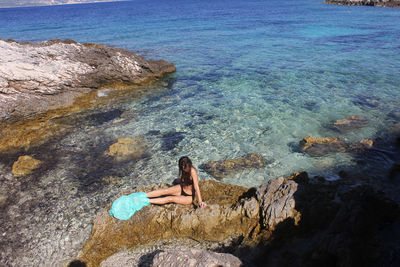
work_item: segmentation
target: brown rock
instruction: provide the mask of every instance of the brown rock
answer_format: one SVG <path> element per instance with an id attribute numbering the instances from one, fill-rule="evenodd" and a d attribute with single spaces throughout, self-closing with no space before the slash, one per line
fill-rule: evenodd
<path id="1" fill-rule="evenodd" d="M 342 133 L 346 133 L 366 126 L 368 121 L 366 117 L 358 115 L 351 115 L 353 116 L 348 116 L 336 121 L 333 125 L 335 129 Z"/>
<path id="2" fill-rule="evenodd" d="M 135 139 L 127 137 L 128 138 L 119 138 L 117 142 L 117 143 L 112 144 L 109 148 L 108 155 L 112 156 L 116 161 L 123 161 L 137 159 L 139 158 L 145 153 L 146 147 L 143 140 L 139 138 L 135 138 Z"/>
<path id="3" fill-rule="evenodd" d="M 34 170 L 40 166 L 41 162 L 41 161 L 35 159 L 30 156 L 26 155 L 24 156 L 20 156 L 17 161 L 13 164 L 12 168 L 12 172 L 15 177 L 19 177 L 24 176 L 31 174 Z"/>
<path id="4" fill-rule="evenodd" d="M 351 145 L 351 149 L 354 150 L 363 150 L 372 148 L 374 144 L 374 141 L 370 139 L 363 139 L 358 142 L 354 144 Z"/>
<path id="5" fill-rule="evenodd" d="M 109 210 L 111 203 L 102 211 L 95 218 L 91 237 L 79 254 L 79 259 L 89 266 L 96 266 L 103 260 L 120 250 L 132 248 L 139 244 L 143 244 L 153 241 L 171 238 L 192 238 L 198 240 L 221 241 L 230 236 L 242 235 L 247 237 L 254 230 L 259 223 L 259 209 L 257 201 L 251 200 L 252 196 L 246 199 L 239 199 L 248 189 L 239 186 L 227 185 L 213 181 L 201 181 L 200 186 L 203 198 L 208 203 L 209 207 L 193 209 L 193 205 L 180 205 L 172 204 L 160 206 L 153 205 L 147 206 L 136 213 L 128 221 L 121 221 L 109 216 Z M 149 191 L 156 187 L 142 189 Z"/>
<path id="6" fill-rule="evenodd" d="M 210 161 L 202 165 L 201 168 L 205 170 L 209 174 L 217 179 L 221 179 L 227 176 L 244 170 L 250 168 L 261 168 L 265 167 L 264 159 L 261 155 L 252 153 L 240 158 L 234 159 L 230 159 L 218 161 Z"/>
<path id="7" fill-rule="evenodd" d="M 303 140 L 300 141 L 300 146 L 303 152 L 305 152 L 314 157 L 321 156 L 323 156 L 329 153 L 346 152 L 348 148 L 348 145 L 341 139 L 337 137 L 332 137 L 318 138 L 310 136 L 306 136 Z"/>

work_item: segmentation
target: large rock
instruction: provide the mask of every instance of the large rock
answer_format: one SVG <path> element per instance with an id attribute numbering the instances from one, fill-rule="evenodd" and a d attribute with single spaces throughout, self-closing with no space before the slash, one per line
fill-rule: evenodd
<path id="1" fill-rule="evenodd" d="M 288 179 L 282 177 L 275 179 L 271 180 L 267 183 L 259 187 L 257 191 L 257 198 L 260 204 L 261 208 L 261 216 L 263 224 L 263 227 L 269 230 L 275 230 L 275 227 L 280 223 L 289 218 L 293 218 L 296 225 L 300 221 L 301 215 L 295 208 L 295 204 L 294 194 L 298 188 L 298 184 L 292 180 L 293 176 Z M 306 173 L 300 173 L 296 176 L 303 176 L 308 180 Z"/>
<path id="2" fill-rule="evenodd" d="M 109 147 L 108 155 L 112 156 L 116 161 L 124 161 L 136 159 L 140 158 L 145 152 L 146 151 L 146 147 L 144 143 L 144 140 L 140 138 L 133 138 L 128 137 L 124 138 L 119 138 L 117 142 L 113 144 Z"/>
<path id="3" fill-rule="evenodd" d="M 372 6 L 376 6 L 395 7 L 400 7 L 400 1 L 396 0 L 327 0 L 324 2 L 329 4 L 346 5 L 357 5 Z"/>
<path id="4" fill-rule="evenodd" d="M 77 257 L 88 266 L 96 266 L 102 263 L 115 263 L 116 258 L 125 256 L 134 260 L 150 260 L 157 265 L 161 261 L 172 263 L 172 255 L 181 255 L 179 251 L 163 253 L 163 246 L 138 257 L 134 251 L 147 244 L 164 244 L 176 239 L 177 245 L 188 239 L 197 240 L 196 244 L 234 240 L 226 247 L 224 242 L 218 251 L 229 252 L 240 258 L 245 265 L 264 266 L 325 266 L 335 262 L 341 266 L 364 265 L 371 262 L 384 267 L 389 262 L 399 262 L 398 258 L 400 230 L 395 225 L 400 225 L 398 205 L 380 193 L 375 192 L 370 186 L 360 185 L 358 180 L 351 183 L 349 179 L 330 182 L 320 179 L 309 179 L 306 173 L 301 172 L 286 178 L 273 179 L 257 188 L 247 188 L 225 184 L 213 181 L 200 181 L 200 187 L 209 207 L 204 209 L 172 204 L 161 206 L 148 206 L 139 211 L 127 221 L 118 221 L 108 215 L 110 204 L 96 216 L 91 236 Z M 175 258 L 178 263 L 198 263 L 199 256 L 207 252 L 184 252 L 185 256 Z M 152 190 L 158 188 L 154 186 L 139 190 Z"/>
<path id="5" fill-rule="evenodd" d="M 341 139 L 337 137 L 330 137 L 318 138 L 310 136 L 306 136 L 303 140 L 300 141 L 300 146 L 303 152 L 305 152 L 314 157 L 323 156 L 330 153 L 345 152 L 347 151 L 348 147 L 348 145 Z"/>
<path id="6" fill-rule="evenodd" d="M 41 161 L 36 159 L 30 156 L 26 155 L 24 156 L 20 156 L 16 162 L 12 165 L 12 172 L 15 177 L 18 177 L 25 176 L 30 174 L 41 165 Z"/>
<path id="7" fill-rule="evenodd" d="M 53 40 L 37 43 L 22 43 L 14 41 L 5 41 L 0 39 L 0 98 L 0 119 L 9 119 L 10 117 L 33 114 L 53 108 L 71 104 L 75 98 L 95 88 L 109 87 L 111 88 L 145 84 L 161 77 L 168 73 L 175 72 L 174 64 L 163 61 L 146 60 L 129 51 L 117 48 L 99 45 L 82 44 L 71 40 Z"/>
<path id="8" fill-rule="evenodd" d="M 202 242 L 220 242 L 229 238 L 240 237 L 249 240 L 259 234 L 260 238 L 274 229 L 279 222 L 292 218 L 298 223 L 300 216 L 295 210 L 293 195 L 297 188 L 294 179 L 306 179 L 308 174 L 300 173 L 285 179 L 279 178 L 276 183 L 274 179 L 258 190 L 220 183 L 215 181 L 200 181 L 200 187 L 203 198 L 208 204 L 208 208 L 193 209 L 192 205 L 180 205 L 170 204 L 162 206 L 150 205 L 139 211 L 127 221 L 120 221 L 112 217 L 108 213 L 111 203 L 96 216 L 91 236 L 77 257 L 90 266 L 96 266 L 102 261 L 118 251 L 132 249 L 139 245 L 158 240 L 177 238 L 190 238 Z M 154 187 L 140 189 L 147 191 L 158 188 Z M 260 207 L 265 217 L 260 218 Z M 116 197 L 127 194 L 131 192 L 123 192 Z M 265 233 L 260 234 L 263 228 Z"/>
<path id="9" fill-rule="evenodd" d="M 216 161 L 210 161 L 206 163 L 201 165 L 202 169 L 215 178 L 219 180 L 229 175 L 242 171 L 246 169 L 257 168 L 261 168 L 265 167 L 264 159 L 261 155 L 252 153 L 241 158 L 231 159 Z"/>
<path id="10" fill-rule="evenodd" d="M 146 255 L 142 253 L 132 253 L 125 251 L 113 255 L 101 263 L 100 267 L 117 267 L 121 266 L 132 267 L 141 265 L 146 266 L 175 267 L 187 266 L 198 267 L 213 267 L 224 266 L 226 267 L 243 266 L 243 263 L 236 257 L 230 254 L 224 253 L 218 253 L 200 249 L 180 247 L 179 248 L 175 248 L 158 251 Z"/>
<path id="11" fill-rule="evenodd" d="M 351 115 L 353 116 L 348 116 L 343 118 L 336 121 L 333 125 L 335 129 L 342 133 L 346 133 L 352 131 L 362 128 L 366 126 L 368 122 L 368 120 L 366 117 L 358 115 Z"/>

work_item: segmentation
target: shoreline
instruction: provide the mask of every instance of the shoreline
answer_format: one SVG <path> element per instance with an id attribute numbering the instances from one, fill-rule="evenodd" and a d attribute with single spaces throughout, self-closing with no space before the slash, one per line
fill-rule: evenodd
<path id="1" fill-rule="evenodd" d="M 99 3 L 121 2 L 125 2 L 129 0 L 93 0 L 95 1 L 81 2 L 74 2 L 64 3 L 46 4 L 27 5 L 11 6 L 0 6 L 0 9 L 22 8 L 39 7 L 61 6 L 76 5 L 90 4 Z"/>

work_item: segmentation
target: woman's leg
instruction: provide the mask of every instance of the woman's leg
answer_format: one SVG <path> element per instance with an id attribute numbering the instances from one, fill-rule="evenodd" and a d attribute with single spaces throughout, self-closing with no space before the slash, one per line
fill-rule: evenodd
<path id="1" fill-rule="evenodd" d="M 166 195 L 175 196 L 180 196 L 181 194 L 181 185 L 176 185 L 165 189 L 161 189 L 157 190 L 147 193 L 146 194 L 148 198 L 152 198 Z"/>
<path id="2" fill-rule="evenodd" d="M 193 200 L 192 197 L 193 196 L 167 196 L 165 197 L 148 199 L 151 204 L 158 204 L 160 205 L 170 203 L 182 204 L 186 205 L 191 204 Z"/>

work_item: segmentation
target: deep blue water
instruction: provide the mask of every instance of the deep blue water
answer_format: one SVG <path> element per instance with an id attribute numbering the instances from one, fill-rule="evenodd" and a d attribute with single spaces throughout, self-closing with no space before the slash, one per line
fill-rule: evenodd
<path id="1" fill-rule="evenodd" d="M 336 154 L 315 159 L 298 152 L 297 144 L 305 136 L 339 136 L 352 143 L 363 138 L 376 138 L 392 123 L 400 119 L 390 114 L 399 114 L 400 76 L 398 72 L 400 64 L 400 9 L 372 7 L 353 7 L 328 5 L 319 0 L 298 1 L 286 0 L 250 1 L 227 0 L 199 1 L 188 0 L 174 1 L 135 1 L 57 6 L 0 9 L 0 38 L 10 38 L 22 41 L 38 41 L 56 38 L 107 44 L 132 50 L 148 58 L 161 58 L 172 62 L 177 66 L 176 79 L 169 89 L 132 102 L 128 107 L 139 112 L 140 116 L 123 126 L 111 126 L 103 134 L 119 136 L 130 135 L 145 137 L 153 146 L 153 157 L 143 169 L 161 169 L 151 181 L 156 182 L 170 179 L 174 172 L 178 155 L 189 154 L 198 165 L 207 161 L 238 157 L 254 152 L 262 154 L 268 163 L 265 169 L 227 178 L 226 182 L 247 185 L 257 185 L 271 178 L 305 169 L 314 174 L 334 175 L 338 166 L 343 168 L 355 165 L 353 157 L 347 154 Z M 369 125 L 363 129 L 345 134 L 334 132 L 329 125 L 347 115 L 363 115 L 370 119 Z M 168 150 L 163 149 L 163 134 L 180 133 L 176 142 Z M 161 135 L 150 135 L 157 130 Z M 389 159 L 384 164 L 392 164 Z"/>

